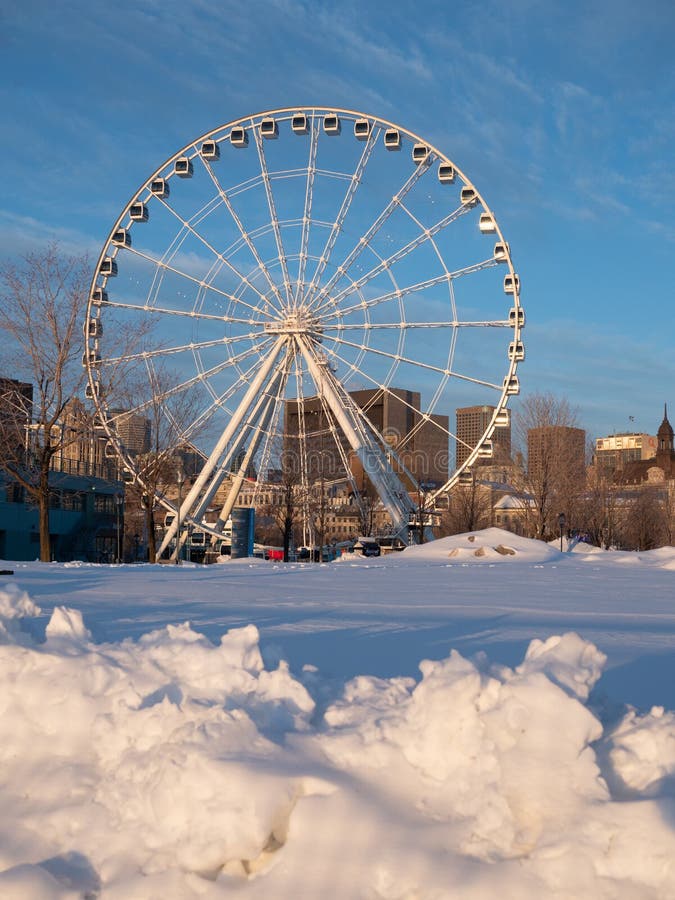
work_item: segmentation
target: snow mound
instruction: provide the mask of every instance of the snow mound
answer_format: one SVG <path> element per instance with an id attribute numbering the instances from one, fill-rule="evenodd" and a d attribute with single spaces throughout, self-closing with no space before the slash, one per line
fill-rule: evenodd
<path id="1" fill-rule="evenodd" d="M 471 661 L 452 650 L 446 659 L 421 661 L 419 679 L 357 676 L 316 722 L 313 698 L 282 661 L 273 671 L 264 666 L 255 625 L 231 629 L 215 645 L 185 622 L 116 643 L 95 645 L 78 609 L 55 607 L 43 643 L 7 641 L 0 646 L 0 764 L 4 810 L 0 825 L 0 894 L 20 900 L 106 896 L 115 900 L 165 896 L 182 900 L 238 895 L 245 898 L 345 897 L 483 899 L 498 895 L 525 900 L 544 897 L 667 898 L 675 895 L 671 824 L 662 804 L 672 803 L 675 766 L 675 715 L 657 707 L 644 717 L 631 712 L 607 735 L 586 701 L 606 662 L 603 653 L 573 632 L 531 642 L 519 667 L 492 666 L 484 655 Z M 15 623 L 40 611 L 15 585 L 0 594 L 3 621 Z"/>
<path id="2" fill-rule="evenodd" d="M 411 546 L 396 556 L 404 561 L 421 561 L 473 563 L 490 563 L 515 561 L 541 563 L 562 558 L 558 549 L 543 542 L 519 536 L 499 528 L 489 528 L 481 530 L 442 538 L 424 544 Z"/>
<path id="3" fill-rule="evenodd" d="M 30 638 L 21 631 L 20 619 L 39 616 L 41 612 L 40 608 L 33 602 L 27 593 L 19 588 L 17 584 L 10 582 L 0 591 L 0 644 L 7 643 L 30 644 Z"/>

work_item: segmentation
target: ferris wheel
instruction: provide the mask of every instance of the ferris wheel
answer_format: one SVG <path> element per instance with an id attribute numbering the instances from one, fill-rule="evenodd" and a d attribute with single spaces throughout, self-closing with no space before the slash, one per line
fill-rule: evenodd
<path id="1" fill-rule="evenodd" d="M 219 518 L 210 529 L 215 539 L 234 507 L 243 485 L 262 490 L 292 455 L 298 483 L 307 487 L 318 479 L 348 483 L 358 499 L 367 480 L 387 509 L 395 532 L 404 530 L 415 507 L 414 493 L 421 484 L 436 498 L 448 491 L 477 460 L 491 457 L 493 431 L 509 424 L 508 398 L 519 392 L 517 364 L 524 359 L 520 286 L 507 242 L 479 190 L 450 159 L 424 139 L 391 122 L 351 110 L 295 107 L 249 115 L 200 136 L 166 160 L 136 191 L 113 226 L 98 258 L 84 321 L 87 390 L 109 439 L 109 447 L 122 461 L 127 478 L 144 485 L 143 466 L 122 422 L 146 418 L 156 432 L 163 428 L 171 447 L 191 447 L 199 463 L 178 512 L 177 522 L 201 524 L 217 498 Z M 454 410 L 472 405 L 489 409 L 488 422 L 471 442 L 455 433 Z M 174 521 L 161 548 L 169 546 L 179 526 Z M 169 510 L 177 507 L 163 495 L 159 499 Z"/>

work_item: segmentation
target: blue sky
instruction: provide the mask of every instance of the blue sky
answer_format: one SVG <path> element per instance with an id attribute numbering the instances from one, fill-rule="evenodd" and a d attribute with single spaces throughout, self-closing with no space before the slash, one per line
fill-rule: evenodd
<path id="1" fill-rule="evenodd" d="M 243 3 L 165 0 L 161 3 L 120 0 L 114 5 L 71 0 L 55 3 L 28 1 L 0 13 L 0 127 L 3 137 L 3 189 L 0 201 L 0 232 L 5 259 L 55 238 L 68 250 L 96 255 L 123 206 L 161 162 L 197 136 L 237 117 L 275 107 L 311 105 L 354 108 L 401 124 L 435 144 L 473 180 L 496 214 L 521 277 L 527 359 L 519 371 L 523 392 L 550 391 L 575 403 L 590 437 L 632 428 L 654 433 L 668 401 L 675 421 L 674 207 L 675 69 L 675 8 L 669 0 L 577 2 L 371 2 L 332 4 L 291 0 Z"/>

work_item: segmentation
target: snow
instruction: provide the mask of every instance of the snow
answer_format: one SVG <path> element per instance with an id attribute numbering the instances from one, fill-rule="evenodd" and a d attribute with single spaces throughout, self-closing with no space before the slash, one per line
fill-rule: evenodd
<path id="1" fill-rule="evenodd" d="M 3 563 L 16 574 L 0 579 L 0 798 L 0 896 L 12 900 L 135 900 L 213 898 L 412 898 L 660 900 L 675 897 L 675 548 L 634 554 L 560 548 L 487 528 L 375 559 L 345 559 L 329 565 L 234 561 L 222 566 L 98 566 L 86 564 Z"/>

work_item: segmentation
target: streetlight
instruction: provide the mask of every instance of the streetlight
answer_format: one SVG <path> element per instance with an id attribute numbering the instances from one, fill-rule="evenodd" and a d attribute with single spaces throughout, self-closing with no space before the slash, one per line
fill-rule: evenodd
<path id="1" fill-rule="evenodd" d="M 176 555 L 175 564 L 180 566 L 180 561 L 181 547 L 180 543 L 181 533 L 181 518 L 182 488 L 185 481 L 185 476 L 182 467 L 177 470 L 176 480 L 177 478 L 178 493 L 177 516 L 176 545 Z"/>
<path id="2" fill-rule="evenodd" d="M 116 511 L 116 542 L 117 546 L 116 561 L 121 563 L 121 543 L 120 522 L 121 504 L 122 506 L 123 496 L 117 492 L 115 495 Z"/>
<path id="3" fill-rule="evenodd" d="M 560 533 L 560 551 L 563 552 L 563 531 L 566 521 L 566 516 L 562 511 L 558 516 L 558 522 Z"/>

